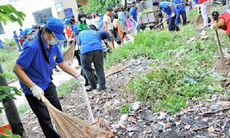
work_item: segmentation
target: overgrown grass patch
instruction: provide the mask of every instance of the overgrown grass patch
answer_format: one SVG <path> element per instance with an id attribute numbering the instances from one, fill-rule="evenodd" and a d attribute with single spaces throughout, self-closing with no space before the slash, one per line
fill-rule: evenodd
<path id="1" fill-rule="evenodd" d="M 198 67 L 194 69 L 179 68 L 171 67 L 158 67 L 154 71 L 145 73 L 135 77 L 129 84 L 126 90 L 132 92 L 135 96 L 135 100 L 150 103 L 154 105 L 156 111 L 162 110 L 164 109 L 169 112 L 175 113 L 179 109 L 186 106 L 186 101 L 193 97 L 197 97 L 201 98 L 210 93 L 210 94 L 224 90 L 220 87 L 220 83 L 218 79 L 213 77 L 213 72 L 207 71 L 205 67 Z"/>
<path id="2" fill-rule="evenodd" d="M 31 109 L 29 105 L 30 104 L 27 104 L 17 107 L 18 112 L 20 116 L 24 113 L 30 109 Z"/>
<path id="3" fill-rule="evenodd" d="M 58 95 L 60 95 L 65 94 L 69 92 L 73 89 L 77 89 L 78 85 L 77 80 L 75 79 L 71 79 L 71 80 L 64 82 L 57 87 L 57 91 Z"/>
<path id="4" fill-rule="evenodd" d="M 16 60 L 20 54 L 17 49 L 16 44 L 15 46 L 9 47 L 5 47 L 2 49 L 0 49 L 0 62 L 3 68 L 3 71 L 7 74 L 6 77 L 7 80 L 10 81 L 17 78 L 15 74 L 14 74 L 12 70 L 13 70 L 13 67 L 16 61 Z"/>
<path id="5" fill-rule="evenodd" d="M 154 71 L 142 73 L 137 75 L 131 80 L 125 90 L 134 94 L 134 100 L 150 103 L 154 106 L 156 111 L 163 110 L 174 113 L 179 109 L 187 106 L 187 101 L 197 97 L 202 99 L 216 92 L 222 92 L 225 90 L 220 87 L 220 77 L 217 72 L 212 72 L 213 65 L 218 61 L 218 47 L 215 38 L 215 32 L 212 30 L 207 30 L 208 39 L 202 39 L 200 36 L 200 31 L 194 29 L 194 25 L 190 24 L 182 27 L 180 32 L 169 32 L 167 29 L 160 32 L 150 30 L 140 33 L 136 36 L 134 41 L 121 46 L 112 51 L 113 52 L 106 57 L 105 64 L 106 68 L 108 68 L 112 65 L 124 59 L 131 59 L 137 55 L 147 56 L 148 58 L 157 59 L 164 67 L 158 66 L 160 65 L 154 67 Z M 189 13 L 190 19 L 198 12 L 195 10 Z M 195 40 L 193 42 L 188 40 L 195 36 Z M 227 41 L 225 37 L 223 45 L 227 44 Z"/>

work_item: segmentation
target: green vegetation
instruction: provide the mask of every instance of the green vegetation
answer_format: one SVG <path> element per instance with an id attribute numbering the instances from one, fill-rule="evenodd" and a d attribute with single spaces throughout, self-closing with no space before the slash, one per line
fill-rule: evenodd
<path id="1" fill-rule="evenodd" d="M 0 17 L 0 22 L 3 22 L 5 26 L 7 23 L 8 22 L 13 22 L 11 23 L 18 22 L 21 27 L 22 25 L 22 21 L 24 21 L 24 17 L 26 17 L 26 16 L 22 11 L 18 11 L 10 4 L 6 4 L 8 5 L 1 5 L 0 8 L 0 13 L 1 19 Z"/>
<path id="2" fill-rule="evenodd" d="M 15 62 L 19 55 L 20 54 L 17 49 L 16 45 L 15 45 L 11 47 L 5 47 L 2 49 L 0 49 L 0 62 L 3 68 L 4 73 L 6 74 L 5 76 L 8 82 L 12 80 L 17 78 L 15 74 L 14 74 L 12 70 L 13 70 L 13 65 L 14 67 Z"/>
<path id="3" fill-rule="evenodd" d="M 18 112 L 20 116 L 24 113 L 30 109 L 30 108 L 29 104 L 27 104 L 17 107 Z"/>
<path id="4" fill-rule="evenodd" d="M 129 104 L 125 104 L 127 105 L 122 105 L 120 109 L 120 113 L 125 114 L 129 112 L 130 106 Z"/>
<path id="5" fill-rule="evenodd" d="M 5 38 L 4 43 L 7 44 L 14 44 L 15 45 L 16 44 L 14 39 L 12 38 L 13 39 Z"/>
<path id="6" fill-rule="evenodd" d="M 216 72 L 211 71 L 213 66 L 219 59 L 213 57 L 218 55 L 217 43 L 214 39 L 215 34 L 211 29 L 207 31 L 208 39 L 203 40 L 199 35 L 201 32 L 194 30 L 195 26 L 191 24 L 181 27 L 181 31 L 177 32 L 168 32 L 168 30 L 164 30 L 160 32 L 149 30 L 138 34 L 133 42 L 128 43 L 113 50 L 111 54 L 108 55 L 105 61 L 105 67 L 108 68 L 112 65 L 124 59 L 132 59 L 135 55 L 139 55 L 154 59 L 158 59 L 158 64 L 151 63 L 150 66 L 154 66 L 154 71 L 141 73 L 137 75 L 131 80 L 126 89 L 127 92 L 132 92 L 134 95 L 134 100 L 138 101 L 151 103 L 155 107 L 155 111 L 164 110 L 174 113 L 179 109 L 187 106 L 189 100 L 200 98 L 203 99 L 216 92 L 222 92 L 223 90 L 220 86 L 220 75 Z M 196 11 L 191 11 L 188 15 L 190 19 L 194 16 Z M 189 42 L 190 38 L 194 37 L 196 36 L 194 42 Z M 226 42 L 227 37 L 223 41 Z"/>
<path id="7" fill-rule="evenodd" d="M 65 94 L 69 92 L 73 89 L 77 89 L 78 88 L 78 84 L 76 79 L 71 79 L 71 80 L 64 82 L 60 85 L 57 87 L 57 91 L 58 95 L 60 95 Z"/>
<path id="8" fill-rule="evenodd" d="M 0 138 L 21 138 L 21 136 L 15 134 L 11 134 L 13 133 L 9 130 L 7 129 L 4 129 L 4 132 L 7 133 L 5 134 L 9 136 L 5 136 L 1 134 L 0 133 Z"/>
<path id="9" fill-rule="evenodd" d="M 84 7 L 80 7 L 79 10 L 82 11 L 89 13 L 93 13 L 97 12 L 105 14 L 106 13 L 106 9 L 109 5 L 110 6 L 114 8 L 118 3 L 121 3 L 121 0 L 115 0 L 117 1 L 113 0 L 88 0 L 88 4 L 83 6 Z M 121 4 L 120 5 L 121 7 Z"/>

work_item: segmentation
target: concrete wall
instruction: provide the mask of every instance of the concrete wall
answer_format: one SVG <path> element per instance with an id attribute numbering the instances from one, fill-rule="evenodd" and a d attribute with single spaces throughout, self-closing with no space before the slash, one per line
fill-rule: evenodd
<path id="1" fill-rule="evenodd" d="M 13 36 L 13 30 L 16 30 L 18 34 L 19 32 L 19 28 L 23 28 L 21 29 L 27 28 L 31 28 L 32 24 L 36 25 L 35 24 L 35 21 L 33 16 L 33 12 L 41 11 L 48 8 L 51 8 L 52 13 L 53 17 L 58 18 L 64 18 L 65 15 L 64 12 L 65 11 L 58 13 L 57 12 L 55 4 L 55 3 L 60 2 L 62 2 L 63 6 L 63 9 L 68 8 L 72 8 L 73 13 L 77 18 L 77 11 L 76 13 L 77 8 L 77 4 L 75 0 L 17 0 L 17 1 L 10 3 L 11 4 L 16 8 L 16 10 L 24 12 L 26 15 L 25 19 L 23 22 L 23 27 L 22 27 L 17 23 L 15 23 L 7 22 L 7 25 L 4 25 L 2 22 L 5 33 L 6 34 L 0 34 L 0 39 L 4 40 L 4 38 L 12 38 Z M 0 5 L 4 5 L 9 4 L 9 2 L 9 0 L 0 0 Z"/>
<path id="2" fill-rule="evenodd" d="M 73 14 L 75 17 L 76 20 L 77 18 L 78 12 L 77 11 L 78 7 L 77 6 L 77 2 L 74 0 L 54 0 L 55 3 L 62 2 L 63 8 L 64 9 L 68 8 L 72 8 Z M 65 16 L 64 10 L 63 12 L 58 12 L 58 15 L 59 19 L 66 17 Z"/>

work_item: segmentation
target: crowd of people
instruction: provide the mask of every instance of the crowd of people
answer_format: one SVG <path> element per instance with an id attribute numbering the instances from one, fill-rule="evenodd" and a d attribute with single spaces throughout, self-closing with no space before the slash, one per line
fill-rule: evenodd
<path id="1" fill-rule="evenodd" d="M 52 82 L 52 73 L 56 64 L 64 71 L 77 79 L 79 85 L 85 85 L 85 79 L 89 81 L 89 87 L 85 90 L 89 91 L 93 90 L 102 91 L 106 91 L 106 84 L 103 61 L 104 55 L 104 42 L 105 40 L 111 50 L 115 48 L 115 42 L 121 44 L 125 41 L 129 41 L 127 34 L 131 34 L 140 32 L 140 28 L 137 17 L 138 13 L 137 2 L 133 1 L 131 9 L 123 10 L 117 5 L 114 9 L 111 7 L 107 7 L 105 15 L 97 12 L 90 14 L 79 11 L 77 20 L 74 16 L 63 19 L 57 19 L 52 17 L 47 20 L 43 26 L 32 26 L 32 28 L 19 29 L 20 33 L 20 37 L 18 37 L 17 32 L 13 31 L 13 37 L 18 47 L 18 50 L 22 52 L 16 62 L 13 70 L 19 79 L 21 87 L 28 101 L 31 108 L 38 118 L 40 125 L 44 133 L 47 138 L 60 138 L 60 135 L 57 133 L 52 125 L 49 113 L 44 103 L 46 97 L 57 109 L 62 110 L 57 94 L 55 85 Z M 162 11 L 166 13 L 164 17 L 168 21 L 169 31 L 180 31 L 178 24 L 186 25 L 186 15 L 184 1 L 182 0 L 174 0 L 174 3 L 170 2 L 154 2 L 152 6 L 158 6 Z M 73 69 L 65 62 L 61 52 L 62 47 L 71 46 L 71 45 L 75 47 L 75 55 L 79 65 L 81 65 L 86 78 L 84 77 Z M 229 34 L 229 29 L 226 30 L 229 18 L 228 13 L 223 14 L 213 28 L 223 27 Z M 202 13 L 204 20 L 204 28 L 207 25 L 206 14 Z M 203 4 L 205 0 L 199 0 L 198 4 Z M 96 72 L 96 77 L 92 68 L 92 63 Z M 96 78 L 100 87 L 97 88 Z M 182 21 L 180 20 L 180 16 L 182 16 Z"/>

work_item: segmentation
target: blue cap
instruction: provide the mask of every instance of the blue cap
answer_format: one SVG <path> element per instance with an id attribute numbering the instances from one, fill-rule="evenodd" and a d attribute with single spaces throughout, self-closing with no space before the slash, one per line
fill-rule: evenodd
<path id="1" fill-rule="evenodd" d="M 19 30 L 20 31 L 22 31 L 21 27 Z"/>
<path id="2" fill-rule="evenodd" d="M 23 35 L 29 34 L 34 31 L 33 29 L 29 28 L 25 28 L 23 32 L 25 34 Z"/>
<path id="3" fill-rule="evenodd" d="M 16 30 L 14 30 L 13 33 L 16 33 Z"/>
<path id="4" fill-rule="evenodd" d="M 65 26 L 72 21 L 68 18 L 66 19 L 65 20 Z"/>
<path id="5" fill-rule="evenodd" d="M 46 21 L 46 25 L 45 25 L 49 30 L 53 32 L 55 36 L 59 41 L 63 41 L 66 40 L 66 39 L 63 34 L 64 28 L 64 26 L 62 22 L 58 19 L 51 17 Z"/>
<path id="6" fill-rule="evenodd" d="M 20 38 L 23 39 L 24 39 L 24 35 L 21 35 Z"/>
<path id="7" fill-rule="evenodd" d="M 99 17 L 103 17 L 103 14 L 101 13 L 99 13 Z"/>

